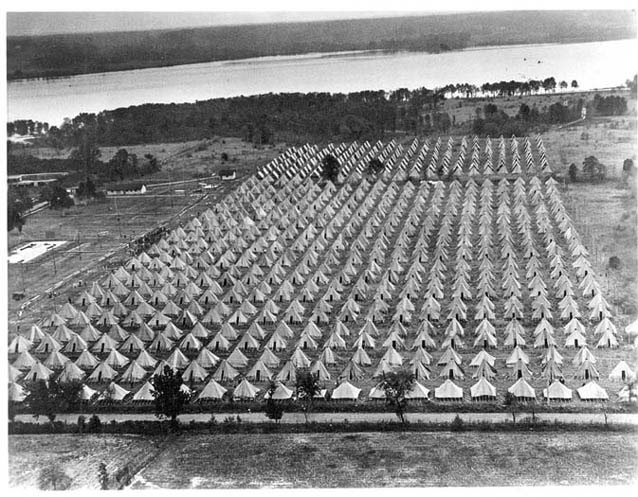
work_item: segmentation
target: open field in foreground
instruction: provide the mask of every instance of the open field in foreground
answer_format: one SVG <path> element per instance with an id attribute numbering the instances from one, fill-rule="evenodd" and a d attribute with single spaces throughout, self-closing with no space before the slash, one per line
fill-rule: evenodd
<path id="1" fill-rule="evenodd" d="M 42 472 L 56 467 L 70 479 L 70 489 L 89 488 L 99 488 L 98 471 L 100 463 L 106 464 L 109 473 L 119 470 L 131 462 L 140 461 L 146 456 L 156 453 L 159 443 L 157 439 L 135 435 L 104 436 L 98 435 L 46 435 L 44 436 L 21 436 L 9 437 L 8 443 L 9 453 L 9 485 L 13 487 L 22 487 L 33 488 L 38 486 L 38 480 Z"/>
<path id="2" fill-rule="evenodd" d="M 472 486 L 630 484 L 638 482 L 638 435 L 595 433 L 536 434 L 512 433 L 355 433 L 351 434 L 322 434 L 230 435 L 208 434 L 184 435 L 162 444 L 157 454 L 158 442 L 143 437 L 125 436 L 80 436 L 58 435 L 9 437 L 10 485 L 15 486 L 32 486 L 37 483 L 37 471 L 56 460 L 73 481 L 72 488 L 97 485 L 97 464 L 110 461 L 109 470 L 119 469 L 144 452 L 158 456 L 148 457 L 143 468 L 132 480 L 132 488 L 342 487 L 419 486 Z"/>

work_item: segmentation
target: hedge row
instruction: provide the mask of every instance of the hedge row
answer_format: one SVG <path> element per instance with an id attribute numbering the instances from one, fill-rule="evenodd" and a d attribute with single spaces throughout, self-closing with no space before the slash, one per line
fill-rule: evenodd
<path id="1" fill-rule="evenodd" d="M 458 416 L 451 422 L 427 422 L 401 423 L 388 421 L 370 422 L 364 421 L 350 422 L 346 420 L 340 422 L 278 423 L 271 422 L 255 423 L 243 423 L 240 416 L 227 416 L 220 421 L 213 416 L 206 422 L 178 423 L 172 426 L 169 422 L 132 420 L 118 422 L 114 420 L 109 423 L 102 423 L 97 415 L 88 418 L 79 416 L 77 423 L 56 422 L 43 424 L 23 422 L 9 422 L 9 435 L 61 434 L 136 434 L 153 436 L 164 435 L 170 432 L 193 433 L 213 433 L 228 434 L 233 433 L 252 434 L 291 433 L 342 433 L 365 432 L 455 432 L 468 431 L 491 432 L 580 432 L 584 431 L 635 432 L 636 426 L 629 424 L 608 424 L 600 422 L 578 423 L 538 421 L 531 417 L 522 418 L 515 422 L 465 422 Z"/>

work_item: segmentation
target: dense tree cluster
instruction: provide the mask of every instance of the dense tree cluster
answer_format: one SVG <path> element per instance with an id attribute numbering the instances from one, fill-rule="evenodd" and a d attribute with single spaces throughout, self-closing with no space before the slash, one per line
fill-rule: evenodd
<path id="1" fill-rule="evenodd" d="M 80 398 L 82 383 L 77 381 L 65 382 L 54 380 L 38 380 L 31 386 L 29 391 L 25 400 L 25 404 L 36 419 L 41 415 L 45 416 L 53 423 L 57 414 L 72 411 L 77 408 Z"/>
<path id="2" fill-rule="evenodd" d="M 7 123 L 7 136 L 11 136 L 18 135 L 22 136 L 31 135 L 36 135 L 47 134 L 50 124 L 42 122 L 30 120 L 17 120 L 12 122 Z"/>
<path id="3" fill-rule="evenodd" d="M 447 131 L 451 125 L 450 115 L 440 111 L 440 103 L 444 100 L 443 93 L 423 88 L 412 90 L 403 88 L 387 93 L 381 90 L 356 92 L 347 94 L 312 93 L 272 94 L 243 97 L 224 98 L 181 104 L 149 104 L 101 112 L 97 114 L 83 113 L 72 119 L 66 119 L 61 126 L 51 126 L 43 143 L 59 148 L 76 147 L 78 167 L 93 164 L 97 159 L 86 146 L 92 143 L 98 146 L 118 146 L 145 143 L 176 142 L 206 139 L 215 136 L 235 136 L 260 145 L 277 141 L 311 141 L 374 139 L 383 137 L 386 132 L 399 129 L 410 132 Z"/>
<path id="4" fill-rule="evenodd" d="M 47 185 L 42 189 L 40 199 L 49 203 L 49 208 L 54 210 L 70 208 L 74 205 L 74 202 L 66 189 L 61 185 L 57 183 Z"/>
<path id="5" fill-rule="evenodd" d="M 476 112 L 477 116 L 472 123 L 472 132 L 481 136 L 522 136 L 529 133 L 531 129 L 541 126 L 571 122 L 579 119 L 584 103 L 581 98 L 571 103 L 567 104 L 556 102 L 540 110 L 536 106 L 530 107 L 526 103 L 522 103 L 516 116 L 511 116 L 499 109 L 497 105 L 490 103 L 486 104 L 482 109 L 478 108 Z"/>
<path id="6" fill-rule="evenodd" d="M 594 96 L 593 105 L 597 114 L 602 116 L 619 115 L 625 114 L 627 110 L 627 103 L 625 98 L 613 95 L 604 97 L 597 94 Z"/>

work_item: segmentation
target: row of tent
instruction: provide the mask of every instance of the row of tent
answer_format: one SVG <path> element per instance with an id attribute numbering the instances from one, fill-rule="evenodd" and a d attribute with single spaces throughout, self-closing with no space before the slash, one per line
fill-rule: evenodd
<path id="1" fill-rule="evenodd" d="M 84 384 L 80 396 L 83 401 L 106 402 L 154 402 L 153 387 L 148 381 L 134 393 L 112 381 L 101 393 Z M 257 400 L 258 396 L 268 399 L 269 393 L 260 395 L 260 389 L 244 379 L 231 392 L 212 378 L 199 393 L 191 396 L 193 401 L 221 401 L 228 395 L 238 401 Z M 413 386 L 405 397 L 410 400 L 421 400 L 434 399 L 444 401 L 464 401 L 464 390 L 449 379 L 435 388 L 432 392 L 418 381 L 414 382 Z M 476 401 L 497 401 L 497 389 L 487 380 L 481 377 L 470 389 L 470 399 Z M 609 401 L 608 393 L 593 380 L 576 389 L 579 399 L 583 401 Z M 542 391 L 542 398 L 551 401 L 571 401 L 573 396 L 573 391 L 559 381 L 555 381 Z M 332 401 L 347 400 L 360 400 L 362 390 L 346 380 L 333 389 L 329 396 Z M 537 399 L 535 389 L 522 377 L 506 390 L 521 401 L 532 401 Z M 10 402 L 21 403 L 27 397 L 28 391 L 18 383 L 10 382 L 8 390 L 8 394 Z M 290 400 L 296 397 L 294 390 L 279 382 L 272 396 L 273 400 Z M 373 401 L 386 399 L 386 393 L 379 385 L 369 391 L 367 398 Z M 326 399 L 329 392 L 324 389 L 317 394 L 317 398 Z M 628 400 L 628 387 L 618 395 L 624 400 Z M 181 389 L 190 395 L 194 392 L 184 384 Z"/>
<path id="2" fill-rule="evenodd" d="M 470 138 L 463 136 L 458 147 L 458 152 L 453 152 L 457 145 L 453 137 L 449 137 L 445 143 L 440 136 L 432 143 L 428 137 L 423 142 L 416 137 L 409 147 L 409 151 L 416 156 L 409 176 L 416 178 L 430 178 L 468 175 L 469 176 L 484 176 L 518 174 L 541 175 L 551 173 L 544 145 L 540 136 L 531 140 L 527 137 L 522 138 L 524 159 L 521 158 L 521 152 L 518 138 L 512 136 L 507 147 L 507 140 L 501 136 L 496 142 L 496 152 L 490 138 L 486 139 L 482 148 L 478 136 Z M 283 176 L 289 179 L 298 175 L 307 176 L 320 173 L 323 166 L 321 159 L 325 156 L 316 145 L 307 144 L 303 146 L 291 148 L 258 170 L 257 179 L 271 178 L 278 179 Z M 370 158 L 364 155 L 356 155 L 352 157 L 342 157 L 339 183 L 351 177 L 360 179 Z M 327 149 L 330 154 L 339 155 L 339 148 L 331 144 Z M 388 159 L 389 154 L 383 153 L 378 158 L 383 162 Z M 380 148 L 384 145 L 379 140 L 373 148 Z M 364 142 L 364 147 L 371 147 L 370 142 Z M 537 146 L 535 151 L 532 142 Z"/>

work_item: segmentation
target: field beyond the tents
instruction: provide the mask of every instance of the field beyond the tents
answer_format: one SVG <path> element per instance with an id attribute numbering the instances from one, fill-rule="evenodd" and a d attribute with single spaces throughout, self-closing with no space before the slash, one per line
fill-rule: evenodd
<path id="1" fill-rule="evenodd" d="M 149 437 L 105 435 L 79 436 L 67 435 L 9 436 L 10 485 L 14 487 L 36 486 L 39 470 L 57 461 L 62 471 L 72 478 L 71 488 L 97 487 L 97 468 L 100 461 L 107 462 L 110 472 L 121 470 L 124 466 L 138 467 L 140 454 L 146 454 L 141 471 L 135 473 L 131 488 L 368 487 L 397 486 L 470 486 L 632 484 L 638 483 L 638 434 L 620 434 L 589 432 L 553 433 L 459 433 L 420 433 L 282 434 L 265 435 L 243 434 L 205 434 L 183 435 L 161 444 Z"/>

